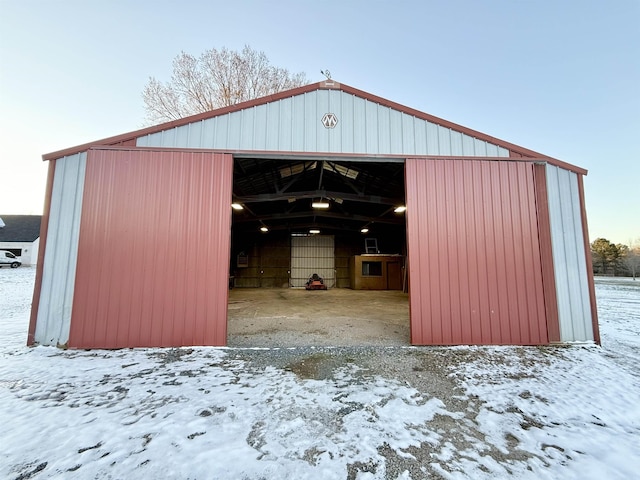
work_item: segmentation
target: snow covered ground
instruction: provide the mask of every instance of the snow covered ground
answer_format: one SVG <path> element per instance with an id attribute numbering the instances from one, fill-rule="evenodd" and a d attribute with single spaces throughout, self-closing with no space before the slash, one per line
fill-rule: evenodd
<path id="1" fill-rule="evenodd" d="M 523 479 L 640 479 L 640 281 L 600 279 L 595 282 L 603 346 L 411 348 L 405 347 L 254 349 L 197 348 L 102 351 L 64 351 L 49 347 L 25 348 L 34 273 L 34 268 L 0 269 L 0 478 L 229 479 L 452 479 L 514 478 Z"/>

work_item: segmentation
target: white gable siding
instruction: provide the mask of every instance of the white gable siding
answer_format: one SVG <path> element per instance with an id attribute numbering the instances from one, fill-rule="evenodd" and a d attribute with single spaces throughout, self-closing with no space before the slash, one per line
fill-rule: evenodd
<path id="1" fill-rule="evenodd" d="M 588 281 L 589 271 L 587 271 L 577 174 L 548 164 L 546 168 L 552 245 L 561 342 L 594 341 Z"/>
<path id="2" fill-rule="evenodd" d="M 338 90 L 327 90 L 323 89 L 257 106 L 139 137 L 136 145 L 140 147 L 190 148 L 259 151 L 284 151 L 288 152 L 387 155 L 429 155 L 509 157 L 509 151 L 496 145 Z M 334 113 L 339 120 L 335 128 L 329 129 L 322 126 L 321 119 L 325 113 Z"/>

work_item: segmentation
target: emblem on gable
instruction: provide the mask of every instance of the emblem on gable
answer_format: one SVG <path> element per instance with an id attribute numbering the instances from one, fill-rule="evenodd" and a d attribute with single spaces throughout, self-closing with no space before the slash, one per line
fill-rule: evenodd
<path id="1" fill-rule="evenodd" d="M 335 114 L 331 113 L 325 113 L 321 121 L 325 128 L 333 128 L 337 125 L 338 121 L 337 117 Z"/>

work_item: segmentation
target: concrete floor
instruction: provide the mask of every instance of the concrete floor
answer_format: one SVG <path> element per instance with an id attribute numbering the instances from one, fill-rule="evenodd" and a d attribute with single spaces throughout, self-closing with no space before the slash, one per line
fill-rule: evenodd
<path id="1" fill-rule="evenodd" d="M 325 291 L 307 291 L 303 289 L 257 289 L 237 288 L 229 291 L 228 320 L 228 347 L 282 347 L 305 346 L 346 346 L 383 345 L 394 346 L 410 344 L 408 294 L 397 291 L 374 291 L 343 289 L 332 289 Z"/>

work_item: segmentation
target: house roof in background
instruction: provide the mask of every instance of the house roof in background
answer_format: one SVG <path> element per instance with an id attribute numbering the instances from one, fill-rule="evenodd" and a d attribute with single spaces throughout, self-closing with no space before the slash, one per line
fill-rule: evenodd
<path id="1" fill-rule="evenodd" d="M 0 214 L 0 217 L 4 223 L 4 227 L 0 228 L 0 242 L 34 242 L 40 235 L 41 215 L 8 215 Z"/>

